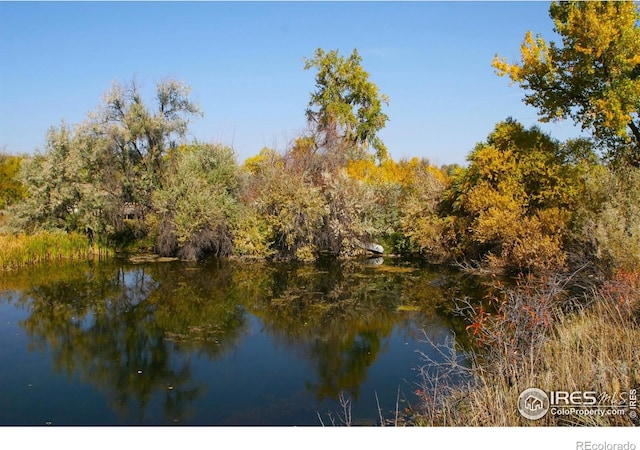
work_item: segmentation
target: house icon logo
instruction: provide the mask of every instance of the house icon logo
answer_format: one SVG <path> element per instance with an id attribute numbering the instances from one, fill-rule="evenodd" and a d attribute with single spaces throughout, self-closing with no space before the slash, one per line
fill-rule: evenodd
<path id="1" fill-rule="evenodd" d="M 526 418 L 532 420 L 536 420 L 545 416 L 549 409 L 549 400 L 547 394 L 543 391 L 537 388 L 528 388 L 521 393 L 518 399 L 518 409 L 521 415 Z"/>

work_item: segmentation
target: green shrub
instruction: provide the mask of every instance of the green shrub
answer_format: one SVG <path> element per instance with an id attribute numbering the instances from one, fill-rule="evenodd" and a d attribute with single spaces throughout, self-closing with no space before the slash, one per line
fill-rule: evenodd
<path id="1" fill-rule="evenodd" d="M 591 173 L 588 182 L 588 192 L 583 206 L 580 211 L 580 220 L 576 233 L 578 244 L 585 248 L 591 249 L 591 257 L 608 271 L 618 268 L 632 270 L 640 266 L 640 169 L 630 167 L 615 169 L 608 169 L 604 167 L 600 167 Z"/>
<path id="2" fill-rule="evenodd" d="M 153 194 L 153 204 L 158 216 L 156 251 L 163 256 L 177 256 L 183 259 L 197 259 L 208 253 L 220 256 L 229 256 L 233 250 L 233 240 L 231 231 L 237 218 L 238 204 L 237 196 L 239 179 L 238 169 L 231 149 L 220 145 L 194 144 L 179 149 L 170 156 L 172 159 L 162 187 Z"/>

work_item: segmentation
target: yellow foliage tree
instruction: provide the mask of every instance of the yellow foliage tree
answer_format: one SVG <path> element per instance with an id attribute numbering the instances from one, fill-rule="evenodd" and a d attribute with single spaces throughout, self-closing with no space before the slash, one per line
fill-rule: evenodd
<path id="1" fill-rule="evenodd" d="M 519 122 L 509 119 L 497 125 L 485 143 L 480 143 L 469 156 L 470 165 L 455 181 L 448 194 L 448 203 L 455 222 L 453 228 L 458 235 L 457 239 L 461 251 L 468 256 L 483 258 L 493 266 L 515 271 L 554 269 L 562 267 L 566 259 L 564 240 L 568 236 L 572 212 L 584 189 L 585 157 L 589 156 L 582 143 L 570 143 L 563 145 L 543 133 L 536 127 L 526 130 Z"/>
<path id="2" fill-rule="evenodd" d="M 498 75 L 508 77 L 527 91 L 524 97 L 524 102 L 537 108 L 544 122 L 570 118 L 593 132 L 596 138 L 608 147 L 611 155 L 640 168 L 640 26 L 640 14 L 637 2 L 625 1 L 568 1 L 564 2 L 553 2 L 550 7 L 550 14 L 555 26 L 555 30 L 562 38 L 561 44 L 545 41 L 540 35 L 534 36 L 531 31 L 527 32 L 521 46 L 521 60 L 512 64 L 502 57 L 496 56 L 492 62 Z"/>

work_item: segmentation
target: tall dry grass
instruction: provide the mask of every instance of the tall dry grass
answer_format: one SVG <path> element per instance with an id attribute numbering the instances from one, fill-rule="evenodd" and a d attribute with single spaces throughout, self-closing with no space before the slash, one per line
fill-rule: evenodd
<path id="1" fill-rule="evenodd" d="M 81 259 L 112 256 L 113 252 L 107 248 L 91 243 L 86 236 L 78 233 L 50 232 L 45 231 L 30 235 L 0 235 L 0 271 L 11 270 L 46 261 Z"/>
<path id="2" fill-rule="evenodd" d="M 537 329 L 538 333 L 546 333 L 535 337 L 529 350 L 523 347 L 513 350 L 508 347 L 519 337 L 515 326 L 527 324 L 527 320 L 522 320 L 519 324 L 499 318 L 485 334 L 485 338 L 495 335 L 490 348 L 470 355 L 471 367 L 459 365 L 460 358 L 442 349 L 442 354 L 448 357 L 448 363 L 440 366 L 438 377 L 426 373 L 420 392 L 421 402 L 414 414 L 414 423 L 426 426 L 629 426 L 634 424 L 629 416 L 585 416 L 577 415 L 555 416 L 549 413 L 541 419 L 533 421 L 521 416 L 517 408 L 518 397 L 526 388 L 537 387 L 547 392 L 552 390 L 575 391 L 594 391 L 608 394 L 617 399 L 621 393 L 640 386 L 640 276 L 625 276 L 606 283 L 591 295 L 588 302 L 569 313 L 555 307 L 547 329 Z M 523 299 L 516 293 L 522 308 L 530 299 Z M 465 380 L 456 384 L 449 383 L 453 377 Z M 523 315 L 533 317 L 530 310 L 523 308 Z"/>

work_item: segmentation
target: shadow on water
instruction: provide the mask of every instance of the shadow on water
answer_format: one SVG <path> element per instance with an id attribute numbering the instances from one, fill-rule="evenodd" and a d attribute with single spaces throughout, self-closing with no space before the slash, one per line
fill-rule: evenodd
<path id="1" fill-rule="evenodd" d="M 319 425 L 318 414 L 338 410 L 342 394 L 353 400 L 354 418 L 361 414 L 365 424 L 375 424 L 380 401 L 385 413 L 394 408 L 400 387 L 409 399 L 420 360 L 417 351 L 431 352 L 424 340 L 426 334 L 431 342 L 463 346 L 467 343 L 456 338 L 462 326 L 449 311 L 453 297 L 479 294 L 477 280 L 462 277 L 454 272 L 399 259 L 348 262 L 322 260 L 313 265 L 212 260 L 201 264 L 176 262 L 134 264 L 123 261 L 50 265 L 0 275 L 0 313 L 17 320 L 0 323 L 0 337 L 9 344 L 0 354 L 5 362 L 0 379 L 17 386 L 13 394 L 0 400 L 0 424 L 41 424 L 49 416 L 57 424 L 173 424 L 244 425 Z"/>

